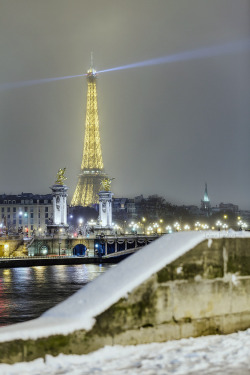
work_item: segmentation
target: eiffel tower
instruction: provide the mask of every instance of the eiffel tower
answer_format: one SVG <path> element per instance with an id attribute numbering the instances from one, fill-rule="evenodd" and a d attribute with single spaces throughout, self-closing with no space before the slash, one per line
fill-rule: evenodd
<path id="1" fill-rule="evenodd" d="M 100 190 L 100 183 L 102 179 L 107 177 L 104 171 L 99 130 L 99 123 L 97 101 L 97 91 L 96 87 L 97 73 L 93 66 L 93 57 L 91 54 L 91 66 L 87 73 L 87 81 L 88 85 L 87 96 L 87 102 L 84 143 L 82 163 L 77 185 L 71 203 L 72 206 L 90 206 L 98 202 L 98 193 Z"/>

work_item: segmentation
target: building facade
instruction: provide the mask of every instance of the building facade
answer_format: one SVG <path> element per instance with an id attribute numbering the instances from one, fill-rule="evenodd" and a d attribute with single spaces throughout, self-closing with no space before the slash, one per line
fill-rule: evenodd
<path id="1" fill-rule="evenodd" d="M 52 194 L 41 195 L 28 193 L 23 193 L 19 195 L 5 195 L 7 194 L 0 195 L 0 225 L 2 233 L 22 233 L 31 234 L 35 232 L 37 234 L 46 232 L 47 226 L 53 215 Z"/>

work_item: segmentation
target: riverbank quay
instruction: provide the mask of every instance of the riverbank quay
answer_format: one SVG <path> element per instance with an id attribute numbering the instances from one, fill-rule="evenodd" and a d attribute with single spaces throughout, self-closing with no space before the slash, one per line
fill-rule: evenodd
<path id="1" fill-rule="evenodd" d="M 36 319 L 26 322 L 0 328 L 0 362 L 7 363 L 30 361 L 36 358 L 44 358 L 49 354 L 55 356 L 61 353 L 68 354 L 85 354 L 96 350 L 107 345 L 135 345 L 216 334 L 227 334 L 250 328 L 250 233 L 232 231 L 216 233 L 212 232 L 184 232 L 163 236 L 126 259 L 58 305 L 52 308 Z"/>
<path id="2" fill-rule="evenodd" d="M 125 258 L 125 257 L 129 255 L 123 255 L 115 257 L 107 257 L 109 258 L 101 257 L 103 258 L 97 257 L 78 257 L 74 256 L 70 257 L 65 256 L 45 257 L 34 257 L 12 258 L 0 258 L 0 268 L 6 268 L 31 267 L 40 266 L 67 265 L 90 264 L 115 264 L 119 262 Z"/>
<path id="3" fill-rule="evenodd" d="M 97 235 L 77 236 L 65 234 L 52 235 L 36 236 L 28 238 L 17 236 L 17 238 L 6 236 L 0 238 L 0 257 L 5 258 L 16 258 L 37 257 L 41 258 L 48 257 L 62 257 L 60 256 L 69 257 L 76 256 L 93 258 L 116 257 L 118 256 L 124 259 L 124 256 L 134 252 L 147 245 L 158 238 L 159 238 L 159 234 L 149 235 L 143 234 L 107 235 L 103 234 Z"/>

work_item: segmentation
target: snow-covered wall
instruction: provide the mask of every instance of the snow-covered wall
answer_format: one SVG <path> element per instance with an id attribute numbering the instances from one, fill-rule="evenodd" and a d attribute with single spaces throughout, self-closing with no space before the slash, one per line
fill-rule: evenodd
<path id="1" fill-rule="evenodd" d="M 48 311 L 39 318 L 28 322 L 0 328 L 0 360 L 5 363 L 32 359 L 50 354 L 55 355 L 59 353 L 86 353 L 108 344 L 135 344 L 216 333 L 227 333 L 250 327 L 250 233 L 236 232 L 191 232 L 171 234 L 160 238 L 128 258 L 89 284 L 65 301 Z"/>

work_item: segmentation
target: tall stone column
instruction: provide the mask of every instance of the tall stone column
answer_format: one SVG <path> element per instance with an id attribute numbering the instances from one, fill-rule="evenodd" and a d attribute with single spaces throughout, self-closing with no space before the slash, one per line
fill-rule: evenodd
<path id="1" fill-rule="evenodd" d="M 110 191 L 100 191 L 99 194 L 99 216 L 100 226 L 106 228 L 111 228 L 112 226 L 112 199 L 113 193 Z"/>
<path id="2" fill-rule="evenodd" d="M 57 174 L 57 179 L 54 185 L 50 187 L 52 191 L 53 201 L 53 222 L 48 224 L 47 228 L 50 233 L 58 233 L 59 231 L 64 232 L 68 228 L 67 219 L 67 195 L 68 187 L 63 183 L 66 178 L 64 175 L 66 168 L 59 170 Z"/>
<path id="3" fill-rule="evenodd" d="M 50 188 L 52 189 L 53 201 L 53 223 L 54 225 L 58 225 L 67 226 L 67 205 L 66 200 L 68 187 L 65 185 L 54 185 Z"/>

